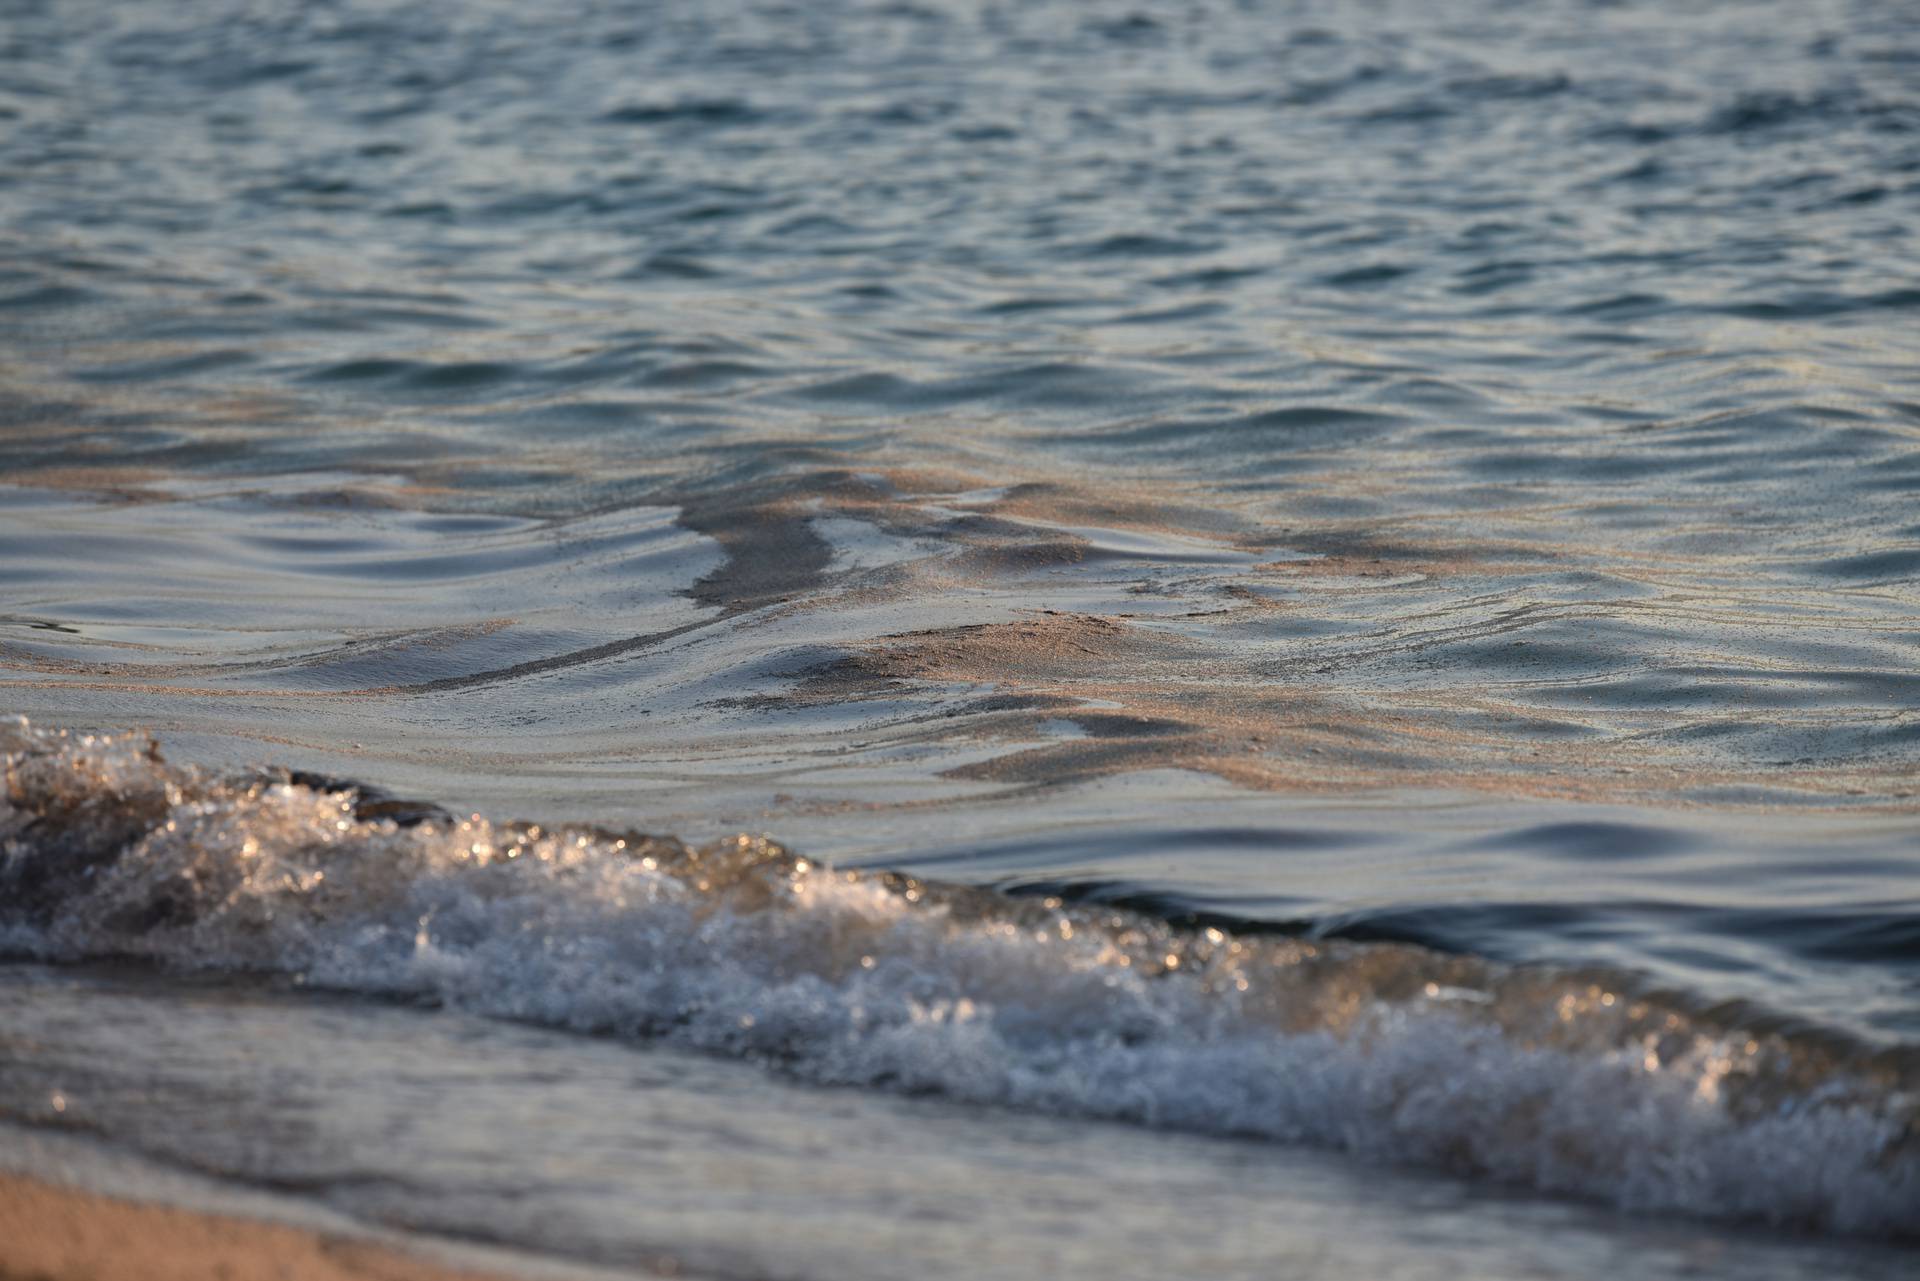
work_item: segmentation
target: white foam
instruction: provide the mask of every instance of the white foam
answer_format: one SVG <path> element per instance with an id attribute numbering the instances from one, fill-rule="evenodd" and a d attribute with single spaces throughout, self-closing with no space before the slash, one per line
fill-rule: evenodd
<path id="1" fill-rule="evenodd" d="M 23 726 L 0 730 L 9 790 L 0 806 L 0 884 L 13 903 L 0 947 L 53 960 L 130 955 L 185 968 L 266 970 L 353 992 L 433 997 L 482 1013 L 755 1057 L 815 1082 L 914 1090 L 1061 1113 L 1326 1145 L 1620 1204 L 1845 1231 L 1909 1235 L 1920 1220 L 1920 1156 L 1911 1081 L 1782 1034 L 1751 1034 L 1586 978 L 1384 945 L 1318 944 L 1190 932 L 1126 913 L 1009 898 L 891 875 L 837 872 L 750 837 L 695 851 L 674 842 L 577 829 L 551 831 L 474 819 L 406 827 L 355 818 L 351 795 L 270 782 L 215 778 L 165 765 L 139 740 L 57 736 Z"/>

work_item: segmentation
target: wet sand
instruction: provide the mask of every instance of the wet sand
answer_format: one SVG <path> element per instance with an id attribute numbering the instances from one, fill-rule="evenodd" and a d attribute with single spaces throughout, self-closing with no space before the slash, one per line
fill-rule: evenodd
<path id="1" fill-rule="evenodd" d="M 16 1281 L 208 1281 L 215 1278 L 290 1281 L 482 1281 L 526 1274 L 452 1266 L 372 1240 L 291 1226 L 116 1199 L 0 1173 L 0 1280 Z"/>

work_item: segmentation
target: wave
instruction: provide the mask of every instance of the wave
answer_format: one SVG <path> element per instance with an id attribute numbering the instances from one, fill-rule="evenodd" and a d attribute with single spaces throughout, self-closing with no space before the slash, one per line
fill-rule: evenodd
<path id="1" fill-rule="evenodd" d="M 754 836 L 698 847 L 642 833 L 461 818 L 354 784 L 272 769 L 218 773 L 169 764 L 148 735 L 91 736 L 39 729 L 19 720 L 0 724 L 0 954 L 54 961 L 128 957 L 182 970 L 267 972 L 335 990 L 430 1001 L 565 1029 L 647 1038 L 758 1060 L 808 1082 L 920 1092 L 1057 1113 L 1318 1145 L 1642 1209 L 1754 1220 L 1805 1229 L 1911 1238 L 1920 1219 L 1920 1073 L 1911 1049 L 1872 1051 L 1807 1027 L 1651 991 L 1625 974 L 1516 966 L 1409 945 L 1241 935 L 1058 898 L 1016 897 L 893 873 L 838 870 Z"/>

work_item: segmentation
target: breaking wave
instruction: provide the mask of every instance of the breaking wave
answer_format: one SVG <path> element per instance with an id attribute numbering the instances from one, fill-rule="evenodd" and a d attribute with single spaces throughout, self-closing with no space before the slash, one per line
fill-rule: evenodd
<path id="1" fill-rule="evenodd" d="M 927 1092 L 984 1103 L 1325 1146 L 1643 1209 L 1748 1219 L 1806 1229 L 1911 1237 L 1920 1218 L 1920 1073 L 1912 1047 L 1874 1051 L 1812 1029 L 1652 990 L 1626 974 L 1513 966 L 1401 944 L 1324 942 L 1181 927 L 1130 911 L 994 893 L 895 874 L 836 870 L 760 838 L 740 837 L 701 848 L 639 833 L 463 819 L 362 786 L 277 770 L 218 774 L 169 764 L 146 735 L 86 736 L 0 724 L 0 953 L 60 962 L 119 956 L 187 970 L 265 972 L 344 991 L 427 1000 L 554 1027 L 649 1038 L 759 1060 L 809 1082 Z"/>

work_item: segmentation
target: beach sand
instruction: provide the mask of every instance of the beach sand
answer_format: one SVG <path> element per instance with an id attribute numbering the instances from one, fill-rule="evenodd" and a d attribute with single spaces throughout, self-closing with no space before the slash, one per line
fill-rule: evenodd
<path id="1" fill-rule="evenodd" d="M 0 1281 L 402 1281 L 499 1281 L 513 1273 L 448 1266 L 385 1244 L 341 1234 L 117 1199 L 0 1173 Z"/>

